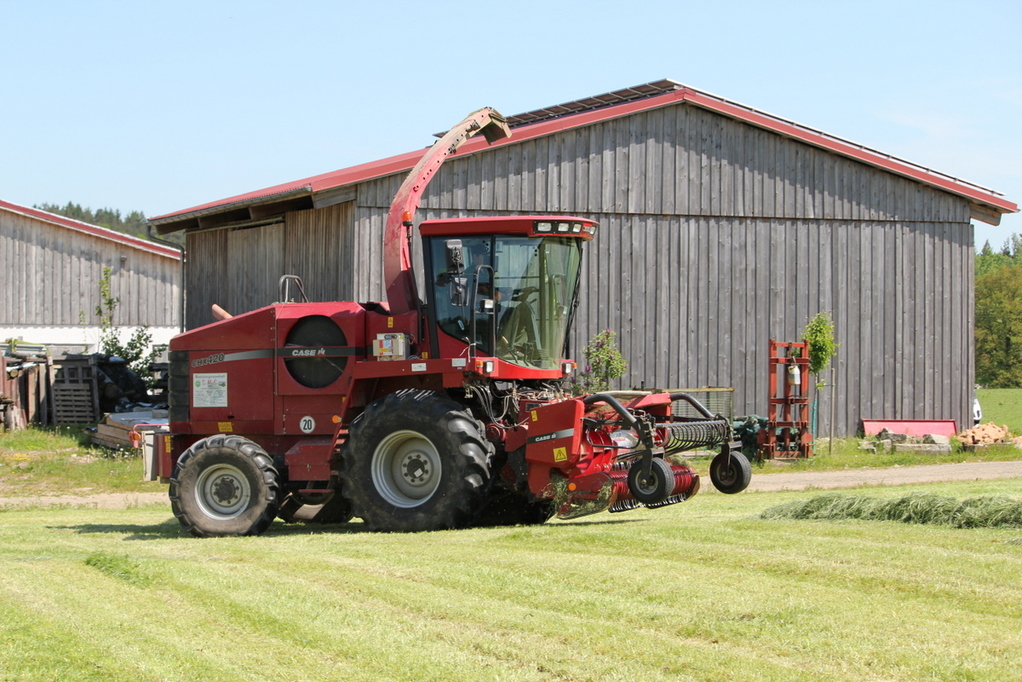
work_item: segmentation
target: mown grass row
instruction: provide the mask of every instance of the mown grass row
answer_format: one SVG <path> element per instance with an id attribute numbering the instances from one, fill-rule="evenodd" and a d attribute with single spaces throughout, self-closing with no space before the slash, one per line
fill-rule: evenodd
<path id="1" fill-rule="evenodd" d="M 984 496 L 961 499 L 953 497 L 930 494 L 915 494 L 888 499 L 857 495 L 828 494 L 805 500 L 794 501 L 765 510 L 760 517 L 766 519 L 839 520 L 895 521 L 906 523 L 941 525 L 956 528 L 995 528 L 999 527 L 1022 528 L 1022 499 L 1008 496 Z"/>

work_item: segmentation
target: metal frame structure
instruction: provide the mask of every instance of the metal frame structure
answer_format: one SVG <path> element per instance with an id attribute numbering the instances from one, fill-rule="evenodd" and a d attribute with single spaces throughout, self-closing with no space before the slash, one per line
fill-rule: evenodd
<path id="1" fill-rule="evenodd" d="M 759 432 L 759 456 L 764 459 L 789 458 L 794 457 L 807 458 L 813 455 L 813 435 L 809 428 L 808 414 L 809 396 L 809 362 L 807 342 L 779 342 L 770 338 L 768 365 L 769 376 L 768 421 L 766 427 Z"/>

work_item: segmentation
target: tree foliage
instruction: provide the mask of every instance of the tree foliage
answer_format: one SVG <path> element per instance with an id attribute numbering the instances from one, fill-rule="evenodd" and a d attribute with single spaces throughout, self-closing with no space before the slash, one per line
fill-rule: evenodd
<path id="1" fill-rule="evenodd" d="M 976 279 L 976 345 L 976 381 L 985 386 L 996 388 L 1009 388 L 1022 387 L 1022 265 L 1013 261 L 991 271 Z"/>
<path id="2" fill-rule="evenodd" d="M 623 376 L 627 368 L 627 363 L 615 343 L 616 333 L 606 328 L 590 340 L 583 350 L 583 354 L 586 359 L 586 365 L 583 370 L 572 377 L 570 389 L 573 393 L 578 395 L 609 390 L 611 381 Z"/>
<path id="3" fill-rule="evenodd" d="M 121 343 L 119 329 L 113 325 L 113 315 L 121 299 L 112 295 L 111 280 L 111 268 L 105 266 L 100 281 L 100 293 L 101 303 L 94 309 L 100 324 L 100 338 L 99 343 L 100 351 L 106 355 L 119 357 L 124 360 L 130 369 L 142 378 L 151 377 L 149 366 L 159 358 L 165 346 L 153 346 L 152 335 L 147 325 L 137 328 L 129 337 L 125 343 Z"/>
<path id="4" fill-rule="evenodd" d="M 838 345 L 834 337 L 834 324 L 829 312 L 820 312 L 808 322 L 801 337 L 808 342 L 808 352 L 810 363 L 809 372 L 817 376 L 829 367 L 830 361 L 837 352 Z"/>
<path id="5" fill-rule="evenodd" d="M 999 251 L 994 251 L 988 240 L 976 256 L 975 273 L 977 280 L 987 274 L 1006 266 L 1022 263 L 1022 237 L 1013 233 L 1004 243 Z"/>
<path id="6" fill-rule="evenodd" d="M 987 241 L 975 258 L 975 326 L 976 380 L 981 385 L 993 388 L 1022 387 L 1022 237 L 1013 233 L 996 252 Z"/>

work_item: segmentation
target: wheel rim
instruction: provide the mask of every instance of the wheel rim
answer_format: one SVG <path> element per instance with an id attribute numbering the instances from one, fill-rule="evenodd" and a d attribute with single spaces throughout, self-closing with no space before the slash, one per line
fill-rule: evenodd
<path id="1" fill-rule="evenodd" d="M 248 478 L 236 467 L 224 463 L 206 468 L 199 477 L 196 487 L 196 496 L 198 504 L 205 514 L 213 518 L 226 519 L 238 516 L 247 509 L 251 498 L 251 488 Z"/>
<path id="2" fill-rule="evenodd" d="M 656 491 L 659 484 L 659 478 L 655 470 L 653 470 L 648 478 L 644 478 L 641 476 L 637 476 L 635 480 L 636 489 L 641 493 L 647 495 L 651 495 Z"/>
<path id="3" fill-rule="evenodd" d="M 721 485 L 728 486 L 732 485 L 737 481 L 738 475 L 738 469 L 732 461 L 729 460 L 717 467 L 716 476 Z"/>
<path id="4" fill-rule="evenodd" d="M 429 439 L 414 431 L 403 430 L 389 434 L 377 447 L 372 458 L 372 477 L 375 488 L 387 502 L 401 508 L 412 508 L 424 503 L 436 492 L 441 476 L 441 460 L 436 448 Z"/>

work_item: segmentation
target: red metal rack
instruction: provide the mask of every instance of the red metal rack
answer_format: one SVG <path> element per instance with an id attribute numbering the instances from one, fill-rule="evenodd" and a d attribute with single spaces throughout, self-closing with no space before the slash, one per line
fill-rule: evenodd
<path id="1" fill-rule="evenodd" d="M 769 391 L 768 424 L 759 433 L 759 457 L 764 458 L 778 458 L 811 457 L 813 436 L 809 428 L 808 416 L 809 362 L 807 342 L 779 342 L 770 338 L 769 367 Z"/>

